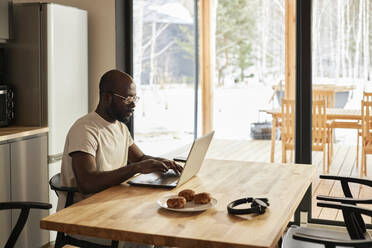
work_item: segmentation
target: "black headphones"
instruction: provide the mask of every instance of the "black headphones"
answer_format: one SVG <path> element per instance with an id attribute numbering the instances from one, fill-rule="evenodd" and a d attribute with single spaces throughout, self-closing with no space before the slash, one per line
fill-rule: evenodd
<path id="1" fill-rule="evenodd" d="M 261 214 L 265 213 L 266 208 L 270 205 L 269 204 L 268 198 L 260 198 L 246 197 L 248 198 L 243 198 L 233 201 L 232 202 L 228 204 L 227 209 L 229 214 L 249 214 L 254 213 Z M 251 203 L 251 207 L 249 208 L 241 209 L 237 209 L 233 208 L 239 205 L 244 204 L 247 203 Z"/>

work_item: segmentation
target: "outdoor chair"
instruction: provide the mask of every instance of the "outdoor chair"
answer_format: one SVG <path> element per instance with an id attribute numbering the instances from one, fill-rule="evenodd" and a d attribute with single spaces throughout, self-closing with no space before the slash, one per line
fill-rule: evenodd
<path id="1" fill-rule="evenodd" d="M 64 246 L 65 245 L 71 245 L 80 247 L 85 248 L 117 248 L 119 242 L 117 241 L 112 241 L 110 246 L 98 244 L 93 243 L 88 241 L 82 240 L 77 239 L 66 234 L 62 232 L 58 232 L 55 244 L 55 248 L 59 248 Z M 74 193 L 78 192 L 79 191 L 75 188 L 71 187 L 65 187 L 61 186 L 61 175 L 62 174 L 58 173 L 51 178 L 49 182 L 51 189 L 54 190 L 58 197 L 59 193 L 59 192 L 63 192 L 67 194 L 66 202 L 65 204 L 65 208 L 73 204 Z"/>
<path id="2" fill-rule="evenodd" d="M 363 100 L 365 101 L 372 102 L 372 92 L 365 92 L 364 90 L 363 95 Z"/>
<path id="3" fill-rule="evenodd" d="M 362 123 L 361 127 L 362 145 L 362 155 L 361 172 L 361 176 L 365 175 L 366 177 L 367 175 L 367 154 L 372 154 L 372 101 L 363 101 L 362 99 L 361 103 L 361 107 Z"/>
<path id="4" fill-rule="evenodd" d="M 324 100 L 325 102 L 325 107 L 328 108 L 334 108 L 335 106 L 335 90 L 333 89 L 329 90 L 312 90 L 312 99 L 313 101 L 317 101 Z M 331 128 L 330 133 L 331 135 L 329 141 L 330 139 L 330 158 L 334 157 L 333 156 L 333 127 L 334 129 L 337 125 L 338 124 L 334 121 L 332 122 L 328 122 L 328 124 L 330 127 Z"/>
<path id="5" fill-rule="evenodd" d="M 16 224 L 13 229 L 4 247 L 6 248 L 10 248 L 14 247 L 16 243 L 18 238 L 22 231 L 27 221 L 29 215 L 30 209 L 43 209 L 47 210 L 53 207 L 52 206 L 52 205 L 48 203 L 36 202 L 0 202 L 0 210 L 20 209 L 21 211 Z"/>
<path id="6" fill-rule="evenodd" d="M 359 159 L 359 137 L 362 136 L 362 127 L 360 123 L 357 123 L 358 126 L 356 127 L 357 131 L 357 149 L 356 166 L 358 169 Z M 372 102 L 372 92 L 363 92 L 363 101 L 368 102 Z M 363 162 L 362 160 L 361 171 L 361 177 L 363 173 Z"/>
<path id="7" fill-rule="evenodd" d="M 280 122 L 281 130 L 282 152 L 282 162 L 285 163 L 287 162 L 287 150 L 294 150 L 295 134 L 295 102 L 294 100 L 282 99 L 281 102 L 282 103 L 281 110 L 281 124 Z"/>
<path id="8" fill-rule="evenodd" d="M 312 90 L 312 100 L 315 101 L 325 100 L 325 104 L 326 108 L 334 108 L 335 106 L 335 91 L 334 89 L 332 90 Z"/>
<path id="9" fill-rule="evenodd" d="M 331 130 L 327 121 L 326 109 L 325 100 L 321 100 L 317 101 L 313 101 L 312 104 L 312 151 L 323 151 L 323 173 L 325 173 L 326 153 L 327 148 L 327 169 L 326 173 L 329 173 L 330 164 L 331 158 L 330 147 L 330 143 L 332 143 L 331 138 L 332 140 Z"/>
<path id="10" fill-rule="evenodd" d="M 356 206 L 356 204 L 372 204 L 372 199 L 357 199 L 353 198 L 349 185 L 349 183 L 356 183 L 362 186 L 367 186 L 372 187 L 372 181 L 364 179 L 347 177 L 321 175 L 320 179 L 336 180 L 340 181 L 343 191 L 345 197 L 317 196 L 317 200 L 321 200 L 323 202 L 318 202 L 316 206 L 335 209 L 342 211 L 345 226 L 347 231 L 339 231 L 321 228 L 291 226 L 283 237 L 282 248 L 316 248 L 324 247 L 328 248 L 339 247 L 355 247 L 359 248 L 366 247 L 372 247 L 372 241 L 370 236 L 366 229 L 365 223 L 361 215 L 366 215 L 372 217 L 372 210 Z"/>
<path id="11" fill-rule="evenodd" d="M 282 100 L 282 110 L 281 114 L 282 114 L 281 122 L 278 122 L 278 126 L 282 127 L 281 128 L 282 152 L 282 162 L 286 164 L 287 158 L 287 150 L 290 150 L 291 154 L 291 162 L 293 162 L 293 157 L 295 134 L 295 101 L 293 100 L 284 99 L 284 104 Z M 283 122 L 284 119 L 284 124 Z M 283 149 L 284 146 L 284 151 Z"/>
<path id="12" fill-rule="evenodd" d="M 325 165 L 326 161 L 326 153 L 328 153 L 327 166 L 327 173 L 329 172 L 330 162 L 330 154 L 329 150 L 330 136 L 330 129 L 327 120 L 325 105 L 325 100 L 319 101 L 313 101 L 312 106 L 312 113 L 313 111 L 312 120 L 312 151 L 323 151 L 323 173 L 326 173 Z M 282 152 L 282 162 L 286 163 L 287 159 L 286 158 L 287 150 L 294 150 L 295 132 L 295 104 L 294 100 L 282 99 L 281 126 Z"/>

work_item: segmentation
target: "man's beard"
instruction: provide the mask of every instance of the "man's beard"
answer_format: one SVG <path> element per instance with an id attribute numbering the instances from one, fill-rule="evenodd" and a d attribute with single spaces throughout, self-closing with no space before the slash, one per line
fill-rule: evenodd
<path id="1" fill-rule="evenodd" d="M 126 124 L 129 123 L 130 119 L 131 116 L 126 116 L 124 117 L 118 117 L 117 120 Z"/>
<path id="2" fill-rule="evenodd" d="M 123 115 L 116 111 L 112 111 L 112 118 L 119 121 L 124 123 L 128 123 L 130 119 L 130 115 L 127 116 Z"/>
<path id="3" fill-rule="evenodd" d="M 108 115 L 111 119 L 117 120 L 126 124 L 130 121 L 131 114 L 126 116 L 121 114 L 121 112 L 116 109 L 115 106 L 111 105 L 106 111 Z"/>

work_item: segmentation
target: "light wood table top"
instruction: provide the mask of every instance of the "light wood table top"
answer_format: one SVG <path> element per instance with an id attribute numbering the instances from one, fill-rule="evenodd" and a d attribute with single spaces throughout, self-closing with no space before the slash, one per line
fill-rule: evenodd
<path id="1" fill-rule="evenodd" d="M 361 110 L 359 109 L 353 109 L 333 108 L 326 108 L 327 119 L 330 120 L 340 119 L 347 120 L 361 120 Z M 281 109 L 280 108 L 276 108 L 276 109 L 259 110 L 262 112 L 273 115 L 277 117 L 280 117 L 281 113 Z"/>
<path id="2" fill-rule="evenodd" d="M 342 119 L 345 120 L 361 120 L 361 110 L 359 109 L 350 109 L 332 108 L 328 108 L 326 109 L 327 119 L 330 120 Z"/>
<path id="3" fill-rule="evenodd" d="M 179 188 L 171 190 L 129 186 L 125 184 L 110 188 L 41 220 L 40 226 L 44 229 L 61 231 L 66 233 L 92 236 L 114 240 L 122 240 L 159 245 L 186 247 L 274 247 L 278 241 L 315 176 L 316 168 L 311 165 L 277 164 L 224 160 L 206 159 L 198 175 Z M 164 196 L 175 194 L 186 188 L 192 189 L 197 192 L 209 192 L 218 201 L 216 206 L 203 212 L 193 213 L 183 213 L 170 211 L 160 208 L 157 204 L 157 200 Z M 256 216 L 252 215 L 233 216 L 227 213 L 226 207 L 229 202 L 239 198 L 248 197 L 268 197 L 271 205 L 265 214 Z M 224 151 L 222 146 L 219 151 Z"/>
<path id="4" fill-rule="evenodd" d="M 8 126 L 6 127 L 1 127 L 0 130 L 0 142 L 3 141 L 19 138 L 27 137 L 28 136 L 35 135 L 48 132 L 50 128 L 46 127 L 28 126 Z"/>
<path id="5" fill-rule="evenodd" d="M 321 90 L 325 91 L 329 90 L 333 90 L 336 92 L 345 92 L 356 89 L 354 85 L 343 85 L 325 84 L 313 84 L 312 86 L 313 90 Z M 280 85 L 275 85 L 271 87 L 275 90 L 277 90 L 276 91 L 281 89 L 282 87 L 283 91 L 285 89 L 285 85 L 283 84 L 281 88 Z"/>

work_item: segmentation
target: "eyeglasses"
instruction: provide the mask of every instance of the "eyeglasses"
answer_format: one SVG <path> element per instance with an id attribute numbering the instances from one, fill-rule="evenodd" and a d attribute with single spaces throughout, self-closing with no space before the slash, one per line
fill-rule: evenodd
<path id="1" fill-rule="evenodd" d="M 139 101 L 140 97 L 136 96 L 132 96 L 124 97 L 118 94 L 114 93 L 112 93 L 114 96 L 119 97 L 122 101 L 122 102 L 126 104 L 137 103 Z"/>

